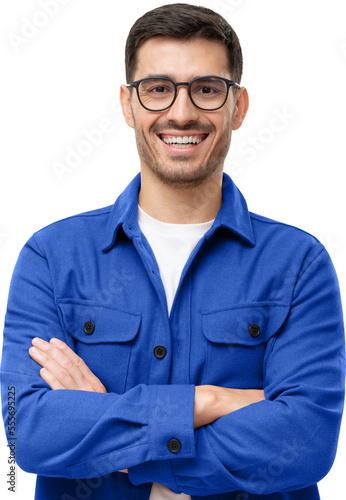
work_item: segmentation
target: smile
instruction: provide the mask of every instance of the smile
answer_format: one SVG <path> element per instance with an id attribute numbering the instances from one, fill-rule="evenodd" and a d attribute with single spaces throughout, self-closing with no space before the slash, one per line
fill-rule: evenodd
<path id="1" fill-rule="evenodd" d="M 176 136 L 172 135 L 160 134 L 159 136 L 162 141 L 166 144 L 173 147 L 183 149 L 190 148 L 198 145 L 205 140 L 208 134 L 195 135 L 191 136 Z"/>

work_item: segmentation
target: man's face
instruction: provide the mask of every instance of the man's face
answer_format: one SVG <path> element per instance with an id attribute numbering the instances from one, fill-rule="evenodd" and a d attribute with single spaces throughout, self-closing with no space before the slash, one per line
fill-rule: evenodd
<path id="1" fill-rule="evenodd" d="M 170 108 L 161 112 L 148 111 L 142 107 L 134 88 L 130 99 L 129 89 L 123 87 L 122 98 L 125 117 L 128 124 L 134 128 L 142 170 L 148 169 L 163 182 L 175 188 L 197 186 L 217 171 L 222 171 L 225 158 L 230 146 L 234 114 L 236 102 L 231 87 L 225 106 L 215 111 L 204 111 L 194 106 L 189 97 L 187 86 L 179 86 L 176 100 Z M 201 39 L 185 41 L 162 37 L 148 40 L 139 50 L 137 71 L 134 76 L 134 81 L 151 76 L 169 76 L 174 82 L 189 82 L 195 78 L 203 76 L 220 76 L 232 80 L 229 72 L 226 48 L 221 42 Z M 182 148 L 178 145 L 165 143 L 163 139 L 178 137 L 197 137 L 201 143 Z M 127 104 L 124 109 L 125 94 L 127 97 Z"/>

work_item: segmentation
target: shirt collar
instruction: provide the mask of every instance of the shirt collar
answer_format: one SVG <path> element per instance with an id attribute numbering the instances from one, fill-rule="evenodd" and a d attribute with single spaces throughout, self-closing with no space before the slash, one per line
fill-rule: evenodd
<path id="1" fill-rule="evenodd" d="M 252 246 L 255 246 L 255 239 L 249 211 L 245 199 L 229 175 L 223 172 L 223 179 L 222 188 L 223 202 L 211 228 L 205 234 L 206 238 L 210 237 L 218 227 L 223 226 L 236 234 Z M 103 242 L 103 251 L 109 250 L 115 243 L 120 225 L 128 237 L 139 236 L 141 232 L 138 222 L 138 197 L 141 181 L 141 173 L 139 172 L 125 189 L 118 197 L 113 206 L 109 215 Z"/>

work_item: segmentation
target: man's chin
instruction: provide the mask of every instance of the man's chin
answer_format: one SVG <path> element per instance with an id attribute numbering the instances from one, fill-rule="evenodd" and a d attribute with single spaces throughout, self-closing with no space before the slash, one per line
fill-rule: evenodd
<path id="1" fill-rule="evenodd" d="M 197 187 L 207 180 L 215 172 L 210 172 L 206 171 L 200 166 L 188 171 L 188 164 L 185 171 L 178 171 L 173 169 L 168 171 L 167 169 L 161 168 L 151 168 L 151 170 L 158 179 L 165 184 L 170 186 L 176 189 L 184 189 Z"/>

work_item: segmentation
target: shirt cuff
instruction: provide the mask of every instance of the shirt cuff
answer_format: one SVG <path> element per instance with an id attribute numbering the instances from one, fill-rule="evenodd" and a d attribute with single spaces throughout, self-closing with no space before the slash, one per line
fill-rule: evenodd
<path id="1" fill-rule="evenodd" d="M 148 411 L 148 434 L 151 461 L 128 468 L 129 478 L 133 485 L 139 485 L 148 482 L 157 482 L 168 485 L 176 486 L 168 460 L 176 458 L 196 458 L 196 443 L 194 429 L 194 411 L 195 385 L 156 385 L 148 386 L 152 392 L 150 404 Z M 168 461 L 160 464 L 156 462 L 161 460 Z"/>

